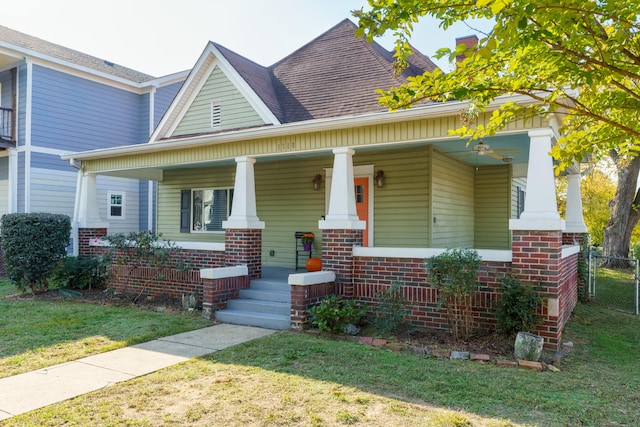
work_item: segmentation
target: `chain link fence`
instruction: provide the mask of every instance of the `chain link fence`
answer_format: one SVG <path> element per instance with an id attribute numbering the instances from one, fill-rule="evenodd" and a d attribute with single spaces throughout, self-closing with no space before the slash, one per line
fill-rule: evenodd
<path id="1" fill-rule="evenodd" d="M 639 281 L 638 275 L 639 263 L 637 259 L 633 258 L 623 258 L 603 257 L 595 248 L 590 248 L 589 253 L 589 271 L 588 290 L 591 300 L 596 304 L 607 308 L 638 315 L 639 313 Z M 614 260 L 617 264 L 622 266 L 619 268 L 607 268 L 603 266 L 608 260 Z"/>

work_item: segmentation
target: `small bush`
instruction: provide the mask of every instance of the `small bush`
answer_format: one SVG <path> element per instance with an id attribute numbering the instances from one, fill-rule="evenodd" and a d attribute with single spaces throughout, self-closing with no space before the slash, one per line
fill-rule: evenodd
<path id="1" fill-rule="evenodd" d="M 498 304 L 497 315 L 497 324 L 498 332 L 507 335 L 514 335 L 518 332 L 533 332 L 541 319 L 537 313 L 542 303 L 542 299 L 530 284 L 522 284 L 519 280 L 511 278 L 503 279 L 501 288 L 502 298 Z"/>
<path id="2" fill-rule="evenodd" d="M 447 312 L 447 318 L 455 339 L 466 339 L 470 337 L 472 330 L 472 298 L 478 286 L 475 281 L 482 262 L 476 250 L 467 249 L 452 249 L 431 258 L 428 267 L 429 282 L 437 288 L 439 297 Z"/>
<path id="3" fill-rule="evenodd" d="M 95 288 L 100 289 L 104 288 L 107 276 L 107 265 L 101 258 L 81 256 L 77 257 L 69 256 L 61 260 L 49 279 L 49 285 L 54 288 L 87 289 Z"/>
<path id="4" fill-rule="evenodd" d="M 329 295 L 321 300 L 319 304 L 310 308 L 308 312 L 312 317 L 312 325 L 316 326 L 320 331 L 331 332 L 342 332 L 345 327 L 349 324 L 357 325 L 361 322 L 367 312 L 360 308 L 356 302 L 351 300 L 346 300 L 336 295 Z"/>
<path id="5" fill-rule="evenodd" d="M 16 213 L 3 215 L 0 230 L 2 237 L 2 247 L 6 272 L 9 279 L 19 290 L 24 292 L 28 287 L 33 292 L 46 290 L 48 286 L 47 279 L 57 265 L 59 260 L 66 256 L 66 249 L 70 242 L 71 222 L 69 217 L 65 215 L 42 213 Z"/>
<path id="6" fill-rule="evenodd" d="M 407 326 L 407 314 L 406 301 L 402 294 L 402 284 L 398 282 L 394 282 L 385 292 L 382 292 L 377 295 L 378 305 L 373 318 L 372 325 L 376 334 L 384 337 L 390 335 L 397 334 L 405 330 Z"/>

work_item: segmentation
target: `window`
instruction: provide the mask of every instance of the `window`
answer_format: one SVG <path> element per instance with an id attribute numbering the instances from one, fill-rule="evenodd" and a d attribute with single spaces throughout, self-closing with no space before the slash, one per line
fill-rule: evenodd
<path id="1" fill-rule="evenodd" d="M 220 128 L 221 126 L 221 106 L 220 102 L 216 101 L 212 101 L 211 106 L 211 128 Z"/>
<path id="2" fill-rule="evenodd" d="M 125 219 L 125 192 L 115 192 L 109 191 L 107 196 L 108 198 L 107 215 L 108 219 Z"/>
<path id="3" fill-rule="evenodd" d="M 227 220 L 231 212 L 233 193 L 233 188 L 215 188 L 210 189 L 182 190 L 181 206 L 181 232 L 214 232 L 223 231 L 222 222 Z"/>
<path id="4" fill-rule="evenodd" d="M 517 187 L 517 218 L 519 219 L 524 210 L 524 206 L 525 198 L 526 193 L 522 187 L 518 186 Z"/>

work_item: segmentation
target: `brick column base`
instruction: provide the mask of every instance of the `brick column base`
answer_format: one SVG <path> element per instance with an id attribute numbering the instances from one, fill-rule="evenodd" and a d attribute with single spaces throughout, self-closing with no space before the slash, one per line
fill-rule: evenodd
<path id="1" fill-rule="evenodd" d="M 84 256 L 91 256 L 102 255 L 104 252 L 104 248 L 92 246 L 90 244 L 92 240 L 98 239 L 107 235 L 107 228 L 79 228 L 78 233 L 78 240 L 79 255 Z"/>
<path id="2" fill-rule="evenodd" d="M 514 274 L 524 283 L 530 283 L 537 287 L 538 293 L 544 298 L 545 303 L 541 313 L 542 321 L 538 326 L 535 333 L 545 338 L 545 348 L 556 350 L 560 344 L 563 326 L 561 311 L 564 297 L 561 292 L 561 267 L 562 245 L 563 236 L 561 231 L 519 230 L 513 230 L 512 251 L 512 265 Z"/>
<path id="3" fill-rule="evenodd" d="M 353 253 L 353 246 L 362 246 L 363 236 L 363 230 L 349 230 L 345 229 L 339 230 L 322 230 L 322 256 L 323 270 L 333 271 L 336 276 L 336 284 L 343 289 L 344 297 L 349 298 L 353 298 L 353 270 L 354 266 Z"/>
<path id="4" fill-rule="evenodd" d="M 261 273 L 262 229 L 227 229 L 225 233 L 225 249 L 226 263 L 228 266 L 247 265 L 250 278 L 255 279 L 261 277 Z"/>

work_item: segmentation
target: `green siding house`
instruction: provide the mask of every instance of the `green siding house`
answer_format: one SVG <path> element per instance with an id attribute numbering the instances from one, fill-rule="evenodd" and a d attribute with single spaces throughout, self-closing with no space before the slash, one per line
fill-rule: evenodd
<path id="1" fill-rule="evenodd" d="M 567 221 L 561 219 L 556 208 L 553 165 L 548 153 L 557 136 L 557 121 L 551 116 L 513 123 L 492 138 L 471 143 L 449 136 L 449 130 L 460 126 L 460 114 L 468 108 L 464 102 L 425 103 L 408 110 L 390 112 L 378 105 L 376 89 L 401 85 L 407 77 L 435 69 L 429 58 L 416 51 L 402 76 L 394 73 L 392 52 L 354 36 L 355 25 L 347 19 L 268 68 L 210 41 L 147 143 L 71 154 L 63 157 L 82 165 L 76 220 L 88 244 L 108 231 L 108 225 L 90 208 L 97 175 L 150 179 L 157 182 L 157 231 L 183 248 L 182 258 L 191 260 L 192 272 L 158 287 L 157 292 L 198 293 L 206 312 L 227 307 L 226 301 L 216 300 L 219 289 L 231 286 L 229 275 L 247 276 L 240 288 L 276 269 L 288 273 L 288 285 L 304 288 L 317 297 L 329 290 L 364 302 L 393 282 L 402 282 L 414 322 L 420 326 L 446 327 L 435 294 L 426 284 L 425 260 L 449 248 L 475 248 L 484 260 L 480 281 L 485 291 L 478 301 L 479 312 L 487 312 L 498 294 L 500 278 L 510 273 L 541 284 L 547 303 L 544 310 L 546 320 L 539 331 L 552 347 L 560 341 L 562 326 L 576 302 L 578 245 L 585 230 L 580 204 L 567 207 Z M 299 231 L 315 233 L 311 255 L 322 259 L 322 272 L 295 271 L 296 247 L 294 235 Z M 299 300 L 291 289 L 291 316 L 285 326 L 298 326 L 311 299 Z M 491 327 L 491 316 L 478 315 L 478 327 Z M 536 102 L 528 98 L 512 96 L 503 101 Z M 477 119 L 481 124 L 491 111 Z"/>

